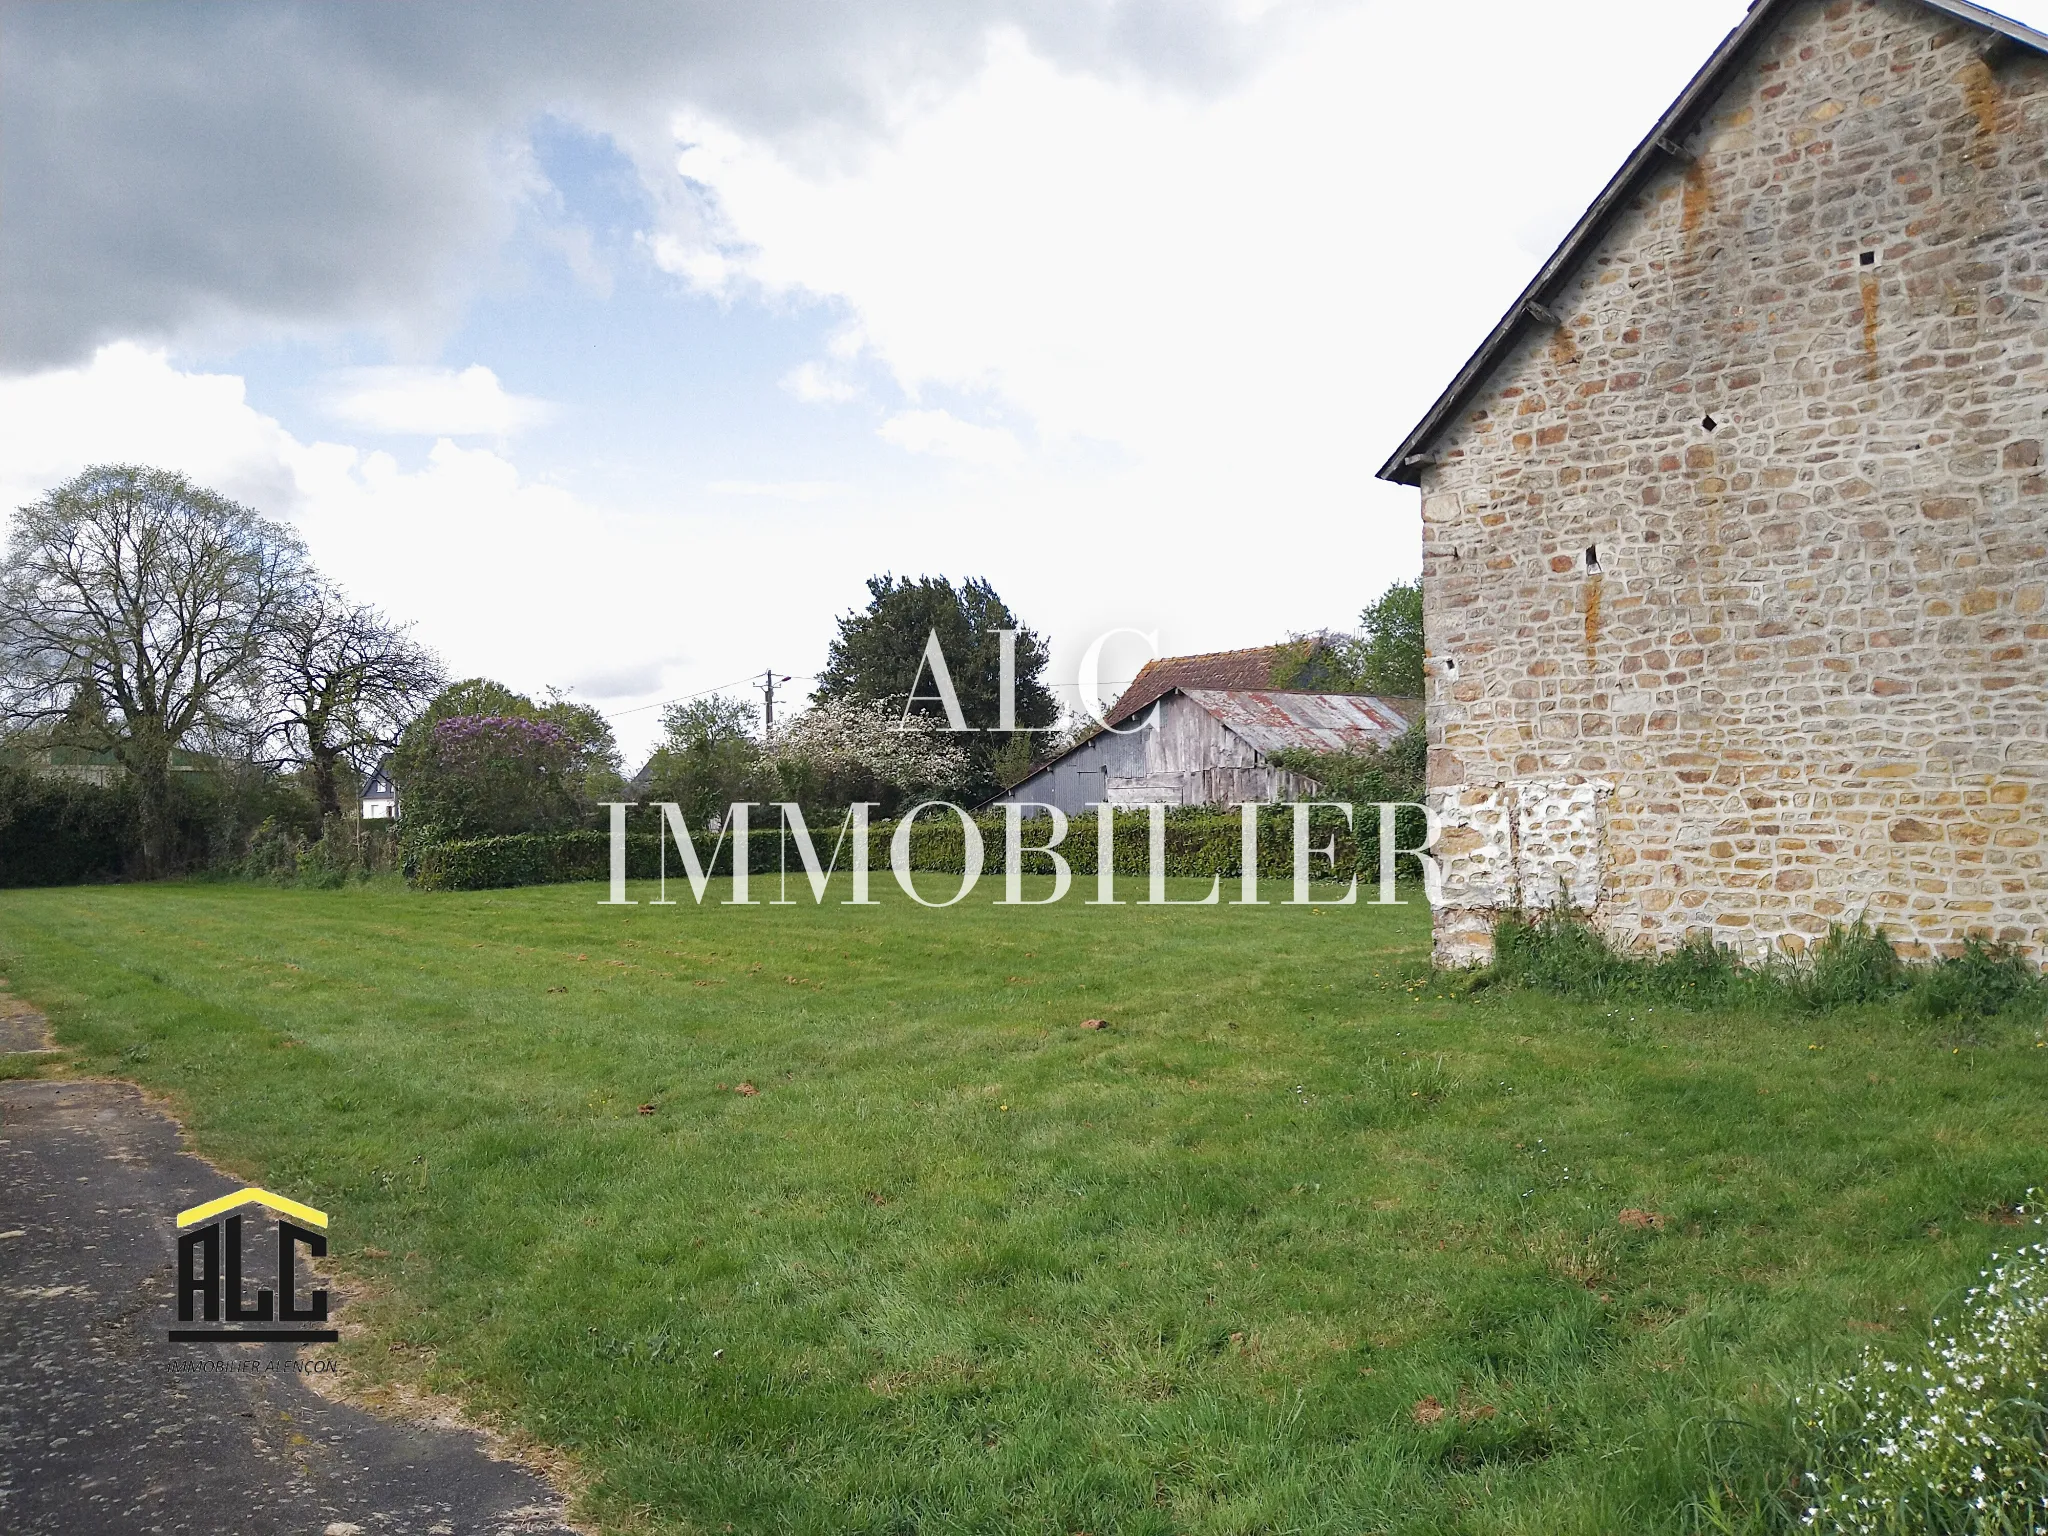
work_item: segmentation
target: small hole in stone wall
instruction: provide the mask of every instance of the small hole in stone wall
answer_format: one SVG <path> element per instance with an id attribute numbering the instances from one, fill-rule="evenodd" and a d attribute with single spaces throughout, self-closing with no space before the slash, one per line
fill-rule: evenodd
<path id="1" fill-rule="evenodd" d="M 1874 250 L 1865 250 L 1860 255 L 1859 260 L 1861 267 L 1875 267 L 1878 263 L 1878 252 Z"/>
<path id="2" fill-rule="evenodd" d="M 1446 677 L 1455 678 L 1458 673 L 1458 667 L 1455 659 L 1446 656 L 1442 661 L 1442 671 Z"/>
<path id="3" fill-rule="evenodd" d="M 1585 553 L 1586 570 L 1591 573 L 1597 573 L 1601 569 L 1597 545 L 1589 546 Z"/>
<path id="4" fill-rule="evenodd" d="M 1702 425 L 1705 431 L 1711 434 L 1715 432 L 1720 424 L 1714 416 L 1710 414 L 1703 418 Z"/>

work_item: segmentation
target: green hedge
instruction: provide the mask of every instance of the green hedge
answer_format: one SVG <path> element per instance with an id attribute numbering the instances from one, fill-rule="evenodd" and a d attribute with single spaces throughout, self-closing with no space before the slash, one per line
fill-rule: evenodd
<path id="1" fill-rule="evenodd" d="M 0 762 L 0 887 L 48 886 L 110 881 L 136 877 L 141 867 L 138 807 L 132 783 L 124 774 L 109 786 L 38 771 L 14 762 Z M 169 873 L 242 873 L 253 835 L 267 822 L 304 841 L 319 837 L 319 822 L 305 788 L 294 780 L 255 764 L 227 764 L 209 771 L 176 771 L 171 774 L 167 863 Z"/>
<path id="2" fill-rule="evenodd" d="M 412 848 L 405 857 L 404 872 L 411 883 L 424 890 L 465 890 L 608 879 L 608 835 L 593 830 L 550 834 L 517 834 L 486 838 L 443 841 Z"/>
<path id="3" fill-rule="evenodd" d="M 103 786 L 75 779 L 40 775 L 12 765 L 0 764 L 0 887 L 51 886 L 120 879 L 130 863 L 137 829 L 135 799 L 127 785 Z"/>
<path id="4" fill-rule="evenodd" d="M 435 842 L 413 850 L 407 861 L 406 875 L 422 890 L 459 890 L 609 879 L 611 837 L 603 830 Z M 1237 812 L 1178 807 L 1167 814 L 1165 873 L 1176 878 L 1236 877 L 1241 871 L 1241 824 Z M 1375 805 L 1357 807 L 1358 829 L 1350 832 L 1338 810 L 1318 810 L 1312 817 L 1312 848 L 1337 842 L 1337 874 L 1321 856 L 1311 860 L 1316 879 L 1348 879 L 1354 871 L 1364 885 L 1378 879 L 1378 812 Z M 957 815 L 927 811 L 912 827 L 909 862 L 915 871 L 959 874 L 964 866 L 964 834 Z M 1293 874 L 1293 810 L 1279 805 L 1260 812 L 1259 874 L 1282 880 Z M 749 837 L 749 873 L 773 876 L 786 867 L 793 878 L 802 879 L 802 857 L 777 820 L 755 829 Z M 1114 866 L 1118 876 L 1144 877 L 1149 871 L 1149 820 L 1133 810 L 1115 816 Z M 1097 831 L 1093 815 L 1074 818 L 1058 850 L 1078 878 L 1097 873 Z M 662 866 L 664 840 L 651 831 L 628 831 L 627 872 L 631 879 L 654 879 Z M 976 817 L 983 843 L 985 876 L 1004 874 L 1005 836 L 1002 816 Z M 888 879 L 894 823 L 870 826 L 869 866 L 874 878 Z M 1028 851 L 1047 836 L 1046 820 L 1024 822 L 1025 874 L 1050 873 L 1050 861 Z M 1400 842 L 1410 847 L 1422 839 L 1422 816 L 1412 809 L 1400 812 Z M 821 863 L 830 860 L 839 824 L 813 827 L 812 839 Z M 668 877 L 686 880 L 681 860 L 671 840 L 665 853 Z M 711 873 L 730 875 L 733 849 L 728 839 L 711 867 Z M 1404 859 L 1400 873 L 1412 879 L 1416 864 Z M 837 867 L 842 874 L 850 867 L 850 855 L 843 853 Z"/>

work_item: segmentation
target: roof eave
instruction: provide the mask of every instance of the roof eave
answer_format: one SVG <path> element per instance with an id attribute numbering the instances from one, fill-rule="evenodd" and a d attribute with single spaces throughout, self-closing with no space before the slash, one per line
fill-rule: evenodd
<path id="1" fill-rule="evenodd" d="M 1794 0 L 1757 0 L 1747 16 L 1733 30 L 1660 119 L 1398 449 L 1377 472 L 1377 479 L 1419 487 L 1422 472 L 1437 461 L 1429 450 L 1498 365 L 1524 327 L 1539 323 L 1530 306 L 1544 307 L 1652 171 L 1682 163 L 1665 149 L 1696 127 L 1701 109 L 1719 95 L 1726 75 L 1743 62 L 1779 12 Z M 1965 0 L 1920 0 L 1921 4 L 2000 35 L 2030 51 L 2048 56 L 2048 36 Z"/>
<path id="2" fill-rule="evenodd" d="M 1116 717 L 1112 717 L 1100 729 L 1032 768 L 1024 777 L 1008 788 L 1001 790 L 971 809 L 978 811 L 994 805 L 1051 771 L 1070 757 L 1096 742 L 1105 734 L 1129 735 L 1144 727 L 1138 727 L 1128 732 L 1115 730 Z M 1137 707 L 1144 709 L 1163 702 L 1170 696 L 1187 692 L 1179 685 L 1173 685 L 1154 699 Z"/>

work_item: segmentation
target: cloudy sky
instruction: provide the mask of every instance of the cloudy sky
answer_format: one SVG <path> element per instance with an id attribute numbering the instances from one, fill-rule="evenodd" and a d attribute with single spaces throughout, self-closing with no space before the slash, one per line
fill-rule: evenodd
<path id="1" fill-rule="evenodd" d="M 1354 622 L 1363 603 L 1418 566 L 1414 497 L 1371 476 L 1613 169 L 1744 10 L 1743 0 L 1478 0 L 1456 7 L 1345 0 L 615 0 L 351 4 L 213 0 L 0 0 L 0 506 L 12 509 L 91 461 L 169 464 L 297 526 L 330 574 L 418 628 L 459 673 L 566 689 L 613 712 L 631 757 L 655 730 L 654 703 L 774 668 L 804 678 L 872 571 L 986 576 L 1053 645 L 1059 682 L 1103 629 L 1155 630 L 1168 653 L 1249 645 Z"/>

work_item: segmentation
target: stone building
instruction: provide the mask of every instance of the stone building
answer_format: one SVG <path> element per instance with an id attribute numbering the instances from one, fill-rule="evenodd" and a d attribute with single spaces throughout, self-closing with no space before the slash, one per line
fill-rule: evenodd
<path id="1" fill-rule="evenodd" d="M 1701 931 L 1749 952 L 1799 952 L 1832 923 L 1867 914 L 1911 956 L 1951 952 L 1974 933 L 2048 952 L 2048 475 L 2048 37 L 1958 0 L 1758 0 L 1381 473 L 1422 491 L 1432 794 L 1446 821 L 1438 957 L 1454 964 L 1484 958 L 1500 911 L 1569 902 L 1618 941 L 1668 948 Z"/>

